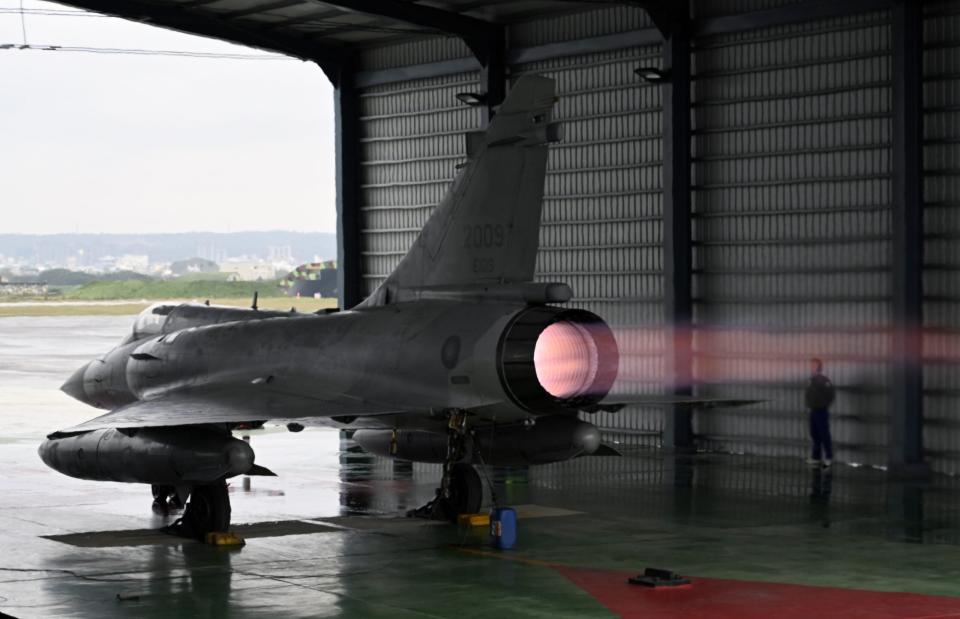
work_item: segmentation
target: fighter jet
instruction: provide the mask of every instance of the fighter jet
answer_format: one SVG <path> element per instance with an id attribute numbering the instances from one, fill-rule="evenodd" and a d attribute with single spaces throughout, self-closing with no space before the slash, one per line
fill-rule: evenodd
<path id="1" fill-rule="evenodd" d="M 158 501 L 175 500 L 185 505 L 179 531 L 191 537 L 229 528 L 231 512 L 225 479 L 239 475 L 273 475 L 255 462 L 251 447 L 230 434 L 236 427 L 279 422 L 296 431 L 310 424 L 357 430 L 353 438 L 366 450 L 386 457 L 444 463 L 438 496 L 420 512 L 441 519 L 479 511 L 483 487 L 473 464 L 501 465 L 549 463 L 605 451 L 598 428 L 578 417 L 579 411 L 616 410 L 625 402 L 606 402 L 618 371 L 619 353 L 612 329 L 590 311 L 562 307 L 574 294 L 566 284 L 533 282 L 549 143 L 561 138 L 560 127 L 550 119 L 556 99 L 554 80 L 530 75 L 517 81 L 484 132 L 466 134 L 467 157 L 452 185 L 399 265 L 367 299 L 348 311 L 323 311 L 313 314 L 191 304 L 158 304 L 140 313 L 129 335 L 114 349 L 77 370 L 61 388 L 73 398 L 110 412 L 49 435 L 38 451 L 46 465 L 76 478 L 150 484 Z M 644 401 L 669 404 L 678 398 L 653 398 Z"/>

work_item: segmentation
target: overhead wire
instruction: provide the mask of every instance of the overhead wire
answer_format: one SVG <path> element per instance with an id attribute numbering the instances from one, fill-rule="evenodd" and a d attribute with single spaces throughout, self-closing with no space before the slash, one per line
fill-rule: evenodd
<path id="1" fill-rule="evenodd" d="M 427 28 L 404 26 L 389 26 L 381 25 L 374 21 L 365 23 L 347 23 L 326 19 L 318 18 L 303 22 L 307 25 L 318 27 L 318 32 L 332 31 L 343 28 L 347 28 L 351 31 L 358 31 L 375 33 L 412 34 L 443 34 L 439 31 Z M 116 19 L 123 19 L 118 16 L 90 11 L 36 8 L 21 8 L 0 7 L 0 14 L 21 14 L 48 17 L 78 17 Z"/>
<path id="2" fill-rule="evenodd" d="M 79 53 L 110 54 L 240 60 L 294 60 L 290 56 L 276 54 L 250 54 L 153 49 L 76 46 L 53 44 L 31 44 L 27 38 L 26 15 L 46 17 L 78 17 L 114 19 L 116 16 L 89 11 L 39 8 L 24 8 L 23 0 L 19 0 L 19 8 L 0 7 L 0 14 L 12 14 L 20 16 L 22 40 L 20 44 L 0 42 L 0 51 L 17 50 L 70 52 Z M 384 34 L 428 34 L 432 32 L 423 29 L 357 24 L 349 24 L 350 30 L 359 31 L 366 31 Z M 344 23 L 319 19 L 308 24 L 317 27 L 315 33 L 321 36 L 329 32 L 333 33 L 344 27 Z"/>
<path id="3" fill-rule="evenodd" d="M 86 17 L 112 18 L 114 16 L 86 11 L 74 10 L 48 9 L 29 8 L 23 7 L 23 2 L 20 0 L 20 8 L 0 7 L 0 14 L 7 14 L 47 16 Z"/>
<path id="4" fill-rule="evenodd" d="M 276 54 L 249 54 L 171 50 L 126 48 L 107 48 L 80 46 L 67 46 L 51 44 L 34 44 L 0 43 L 0 51 L 18 51 L 22 50 L 41 51 L 72 52 L 102 54 L 113 54 L 151 56 L 164 56 L 237 60 L 294 60 L 294 58 Z"/>
<path id="5" fill-rule="evenodd" d="M 66 17 L 97 17 L 112 18 L 112 16 L 87 11 L 37 8 L 24 8 L 23 0 L 19 0 L 19 8 L 0 7 L 0 14 L 12 14 L 20 16 L 22 40 L 21 44 L 0 42 L 0 51 L 20 50 L 70 52 L 81 53 L 181 57 L 238 60 L 293 60 L 289 57 L 277 54 L 269 54 L 214 52 L 179 50 L 77 46 L 50 44 L 31 44 L 27 36 L 26 15 Z"/>

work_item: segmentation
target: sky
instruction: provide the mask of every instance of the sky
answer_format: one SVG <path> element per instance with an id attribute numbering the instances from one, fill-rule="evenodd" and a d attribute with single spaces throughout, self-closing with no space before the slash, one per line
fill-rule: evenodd
<path id="1" fill-rule="evenodd" d="M 114 233 L 270 230 L 335 231 L 333 88 L 317 65 L 289 58 L 240 60 L 0 49 L 0 233 Z M 26 37 L 29 44 L 250 54 L 263 54 L 247 48 L 118 19 L 96 16 L 27 15 Z M 18 0 L 0 0 L 0 45 L 24 42 Z M 65 11 L 71 8 L 52 3 L 24 0 L 25 9 Z"/>

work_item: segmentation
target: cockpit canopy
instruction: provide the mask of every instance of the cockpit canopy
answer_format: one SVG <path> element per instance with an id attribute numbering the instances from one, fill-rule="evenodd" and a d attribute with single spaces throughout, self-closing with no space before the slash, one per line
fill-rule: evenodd
<path id="1" fill-rule="evenodd" d="M 138 316 L 135 322 L 132 332 L 125 341 L 133 341 L 162 334 L 163 326 L 168 316 L 176 306 L 172 304 L 155 303 L 142 311 Z"/>
<path id="2" fill-rule="evenodd" d="M 192 303 L 155 303 L 144 310 L 138 315 L 132 330 L 124 339 L 121 345 L 140 340 L 176 332 L 184 329 L 231 322 L 260 319 L 299 316 L 295 311 L 270 311 L 239 307 Z"/>

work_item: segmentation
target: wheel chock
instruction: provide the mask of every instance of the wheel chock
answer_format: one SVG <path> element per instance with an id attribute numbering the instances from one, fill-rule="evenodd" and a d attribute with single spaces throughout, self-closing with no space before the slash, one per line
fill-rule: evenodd
<path id="1" fill-rule="evenodd" d="M 481 513 L 479 514 L 462 514 L 458 515 L 458 524 L 473 527 L 486 527 L 490 525 L 490 515 Z"/>
<path id="2" fill-rule="evenodd" d="M 241 546 L 245 545 L 245 540 L 238 535 L 228 532 L 211 532 L 206 534 L 205 539 L 205 543 L 216 546 Z"/>

